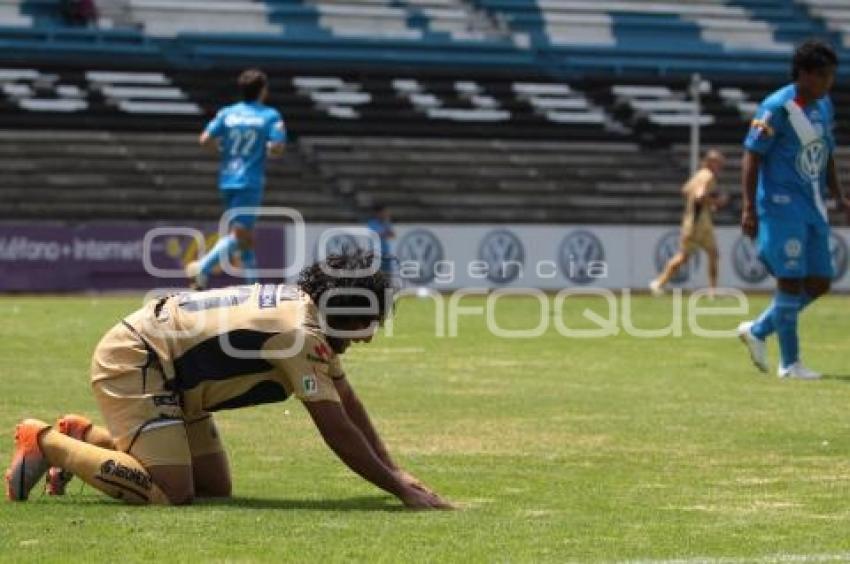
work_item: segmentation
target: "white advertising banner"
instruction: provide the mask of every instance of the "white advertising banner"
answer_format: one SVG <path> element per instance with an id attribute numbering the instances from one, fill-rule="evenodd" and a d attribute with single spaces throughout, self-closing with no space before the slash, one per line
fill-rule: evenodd
<path id="1" fill-rule="evenodd" d="M 400 224 L 395 227 L 396 237 L 392 242 L 392 253 L 398 258 L 397 271 L 408 286 L 422 286 L 440 290 L 474 287 L 479 288 L 507 287 L 558 290 L 569 287 L 625 288 L 644 289 L 679 247 L 679 228 L 675 226 L 520 225 Z M 743 236 L 737 227 L 719 227 L 716 232 L 720 255 L 720 287 L 768 290 L 773 287 L 770 277 L 758 258 L 752 242 Z M 321 256 L 318 249 L 322 246 L 329 252 L 353 245 L 362 247 L 375 244 L 364 227 L 321 224 L 307 224 L 304 258 L 309 262 Z M 850 290 L 848 271 L 848 248 L 850 244 L 850 228 L 833 229 L 830 245 L 836 275 L 834 289 Z M 707 257 L 699 250 L 673 280 L 672 286 L 692 289 L 707 286 Z M 295 256 L 296 237 L 289 236 L 287 256 Z"/>

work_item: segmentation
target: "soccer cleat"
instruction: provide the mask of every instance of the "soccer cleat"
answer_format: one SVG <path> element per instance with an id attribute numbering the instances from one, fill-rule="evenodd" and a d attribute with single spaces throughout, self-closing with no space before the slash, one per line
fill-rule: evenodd
<path id="1" fill-rule="evenodd" d="M 740 340 L 744 343 L 747 348 L 753 363 L 762 373 L 768 373 L 768 365 L 766 357 L 766 344 L 764 340 L 758 338 L 752 334 L 752 330 L 753 322 L 747 321 L 738 325 L 738 335 Z"/>
<path id="2" fill-rule="evenodd" d="M 648 286 L 650 291 L 653 296 L 658 297 L 663 296 L 665 292 L 663 287 L 658 280 L 653 279 Z"/>
<path id="3" fill-rule="evenodd" d="M 86 434 L 92 425 L 91 421 L 87 418 L 83 416 L 74 414 L 69 414 L 64 416 L 57 421 L 56 427 L 61 433 L 77 440 L 84 441 Z M 47 473 L 45 488 L 47 494 L 57 496 L 64 495 L 67 485 L 73 479 L 73 474 L 58 467 L 51 467 Z"/>
<path id="4" fill-rule="evenodd" d="M 777 373 L 780 378 L 786 378 L 806 380 L 815 380 L 820 379 L 822 375 L 805 367 L 800 360 L 787 367 L 782 367 L 780 366 Z"/>
<path id="5" fill-rule="evenodd" d="M 206 289 L 208 282 L 208 277 L 200 271 L 200 261 L 195 260 L 188 263 L 185 268 L 186 277 L 190 279 L 190 288 L 199 291 Z"/>
<path id="6" fill-rule="evenodd" d="M 6 496 L 11 501 L 25 501 L 32 490 L 47 470 L 49 465 L 38 444 L 38 435 L 50 426 L 41 421 L 33 419 L 25 419 L 15 427 L 15 446 L 11 463 L 5 474 Z"/>

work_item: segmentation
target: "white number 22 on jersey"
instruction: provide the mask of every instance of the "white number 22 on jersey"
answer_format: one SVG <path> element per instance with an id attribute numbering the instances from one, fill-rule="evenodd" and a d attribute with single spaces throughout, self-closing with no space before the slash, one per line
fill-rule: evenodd
<path id="1" fill-rule="evenodd" d="M 258 132 L 253 129 L 246 129 L 242 130 L 236 129 L 232 129 L 229 133 L 229 139 L 231 146 L 230 155 L 233 157 L 239 156 L 246 157 L 250 155 L 258 139 Z"/>

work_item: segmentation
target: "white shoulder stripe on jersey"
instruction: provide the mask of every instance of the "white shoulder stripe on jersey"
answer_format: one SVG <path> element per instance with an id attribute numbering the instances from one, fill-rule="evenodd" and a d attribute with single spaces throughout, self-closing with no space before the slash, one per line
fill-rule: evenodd
<path id="1" fill-rule="evenodd" d="M 815 129 L 808 118 L 797 103 L 793 100 L 789 100 L 784 106 L 788 113 L 790 123 L 801 143 L 804 147 L 820 138 Z"/>

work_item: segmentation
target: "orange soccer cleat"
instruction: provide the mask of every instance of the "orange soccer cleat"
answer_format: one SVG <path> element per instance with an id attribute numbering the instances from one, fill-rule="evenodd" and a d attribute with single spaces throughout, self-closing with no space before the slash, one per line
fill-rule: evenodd
<path id="1" fill-rule="evenodd" d="M 57 421 L 56 428 L 63 434 L 84 442 L 87 431 L 92 427 L 92 422 L 87 418 L 83 416 L 74 414 L 69 414 L 64 416 Z M 64 495 L 67 484 L 73 479 L 73 474 L 58 467 L 51 467 L 48 471 L 46 480 L 45 491 L 50 495 Z"/>
<path id="2" fill-rule="evenodd" d="M 39 446 L 38 441 L 39 434 L 49 427 L 46 423 L 33 419 L 25 419 L 15 427 L 15 446 L 11 463 L 5 474 L 6 490 L 7 498 L 11 501 L 25 501 L 28 497 L 29 493 L 48 469 L 49 464 Z"/>

